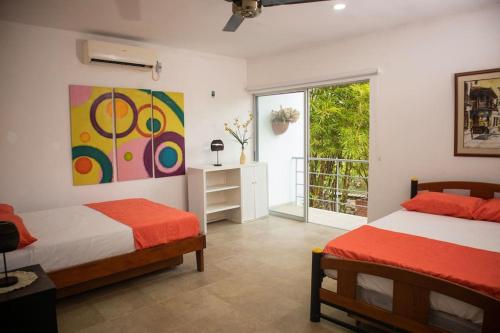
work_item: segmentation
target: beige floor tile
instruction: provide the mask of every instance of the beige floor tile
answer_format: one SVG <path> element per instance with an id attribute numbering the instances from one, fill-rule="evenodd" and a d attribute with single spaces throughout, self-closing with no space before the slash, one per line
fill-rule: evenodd
<path id="1" fill-rule="evenodd" d="M 164 303 L 158 303 L 166 312 L 185 322 L 195 321 L 201 319 L 215 318 L 219 314 L 233 310 L 230 304 L 219 297 L 210 293 L 203 288 L 201 288 L 196 290 L 185 292 L 170 300 Z"/>
<path id="2" fill-rule="evenodd" d="M 150 281 L 142 284 L 138 280 L 137 288 L 157 302 L 164 302 L 177 297 L 187 292 L 192 291 L 230 276 L 231 274 L 212 265 L 206 265 L 205 272 L 202 273 L 196 272 L 195 266 L 191 267 L 191 270 L 175 276 L 166 276 L 160 279 Z"/>
<path id="3" fill-rule="evenodd" d="M 72 304 L 71 306 L 60 304 L 58 306 L 57 317 L 59 330 L 62 332 L 75 332 L 97 324 L 105 322 L 106 320 L 92 305 L 86 302 L 76 304 Z"/>
<path id="4" fill-rule="evenodd" d="M 262 330 L 262 333 L 276 333 L 280 332 L 293 333 L 325 333 L 329 332 L 342 333 L 351 333 L 352 331 L 336 326 L 331 323 L 324 321 L 317 323 L 313 323 L 308 320 L 309 312 L 308 314 L 308 309 L 301 309 L 300 311 L 296 311 L 293 315 L 286 316 L 280 320 L 269 325 Z"/>
<path id="5" fill-rule="evenodd" d="M 340 230 L 317 225 L 307 224 L 276 217 L 270 217 L 244 224 L 236 224 L 227 221 L 212 223 L 208 226 L 207 245 L 205 252 L 205 273 L 196 272 L 195 255 L 189 254 L 184 256 L 184 264 L 174 269 L 157 272 L 60 301 L 58 305 L 58 320 L 60 332 L 197 332 L 241 332 L 346 332 L 341 328 L 328 322 L 310 323 L 308 319 L 309 303 L 311 248 L 318 246 L 323 246 L 331 239 L 341 234 Z M 338 310 L 334 315 L 343 316 Z"/>
<path id="6" fill-rule="evenodd" d="M 231 310 L 227 312 L 218 314 L 218 315 L 212 318 L 207 318 L 199 319 L 193 322 L 190 322 L 174 331 L 177 333 L 189 333 L 191 332 L 196 333 L 200 332 L 221 333 L 247 333 L 260 332 L 264 330 L 266 325 L 257 319 L 237 310 Z"/>
<path id="7" fill-rule="evenodd" d="M 134 333 L 149 332 L 153 333 L 160 332 L 172 332 L 186 323 L 173 315 L 157 304 L 152 304 L 152 305 L 144 307 L 120 317 L 100 323 L 82 330 L 82 332 L 91 333 L 95 333 L 134 332 Z"/>
<path id="8" fill-rule="evenodd" d="M 105 297 L 100 297 L 95 301 L 91 301 L 93 305 L 102 316 L 108 320 L 111 320 L 128 314 L 153 303 L 153 299 L 146 294 L 134 287 L 131 287 L 126 290 L 119 290 Z"/>

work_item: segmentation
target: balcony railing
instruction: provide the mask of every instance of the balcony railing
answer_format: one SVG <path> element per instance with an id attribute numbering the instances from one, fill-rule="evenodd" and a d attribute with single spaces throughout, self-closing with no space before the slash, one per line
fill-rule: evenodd
<path id="1" fill-rule="evenodd" d="M 308 175 L 309 183 L 309 207 L 344 213 L 366 217 L 368 205 L 368 160 L 358 160 L 331 158 L 310 158 Z M 304 172 L 303 168 L 304 162 L 304 157 L 292 157 L 295 163 L 295 178 L 296 204 L 304 204 Z"/>

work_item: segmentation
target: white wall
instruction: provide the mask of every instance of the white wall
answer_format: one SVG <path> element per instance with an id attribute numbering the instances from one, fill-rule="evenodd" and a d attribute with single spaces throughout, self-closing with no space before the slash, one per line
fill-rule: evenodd
<path id="1" fill-rule="evenodd" d="M 157 50 L 165 70 L 160 81 L 152 81 L 149 73 L 113 67 L 92 66 L 80 64 L 77 51 L 77 40 L 92 38 L 141 45 L 133 42 L 86 35 L 73 32 L 4 22 L 0 22 L 0 202 L 10 202 L 19 212 L 127 197 L 145 197 L 180 208 L 187 208 L 186 176 L 74 187 L 72 181 L 68 84 L 96 85 L 114 87 L 151 88 L 158 90 L 180 91 L 185 93 L 185 117 L 186 159 L 187 165 L 211 163 L 216 157 L 208 148 L 212 138 L 222 138 L 226 144 L 226 150 L 220 155 L 224 163 L 239 161 L 239 146 L 224 133 L 223 124 L 239 115 L 245 116 L 252 106 L 251 97 L 245 92 L 246 80 L 246 64 L 244 60 L 180 50 L 156 45 L 146 45 Z M 216 99 L 211 97 L 211 90 L 216 90 Z"/>
<path id="2" fill-rule="evenodd" d="M 371 116 L 370 159 L 369 219 L 373 220 L 399 208 L 399 203 L 408 198 L 410 177 L 418 176 L 421 181 L 444 180 L 470 180 L 492 182 L 500 182 L 500 158 L 453 157 L 454 88 L 453 73 L 500 67 L 500 5 L 484 11 L 419 23 L 381 32 L 276 55 L 252 59 L 248 63 L 248 83 L 249 87 L 301 80 L 306 81 L 321 77 L 368 68 L 380 68 L 382 72 L 372 82 L 373 103 Z"/>
<path id="3" fill-rule="evenodd" d="M 269 207 L 296 201 L 295 197 L 297 189 L 296 183 L 295 162 L 292 157 L 304 157 L 304 92 L 264 96 L 258 97 L 258 123 L 259 161 L 267 162 L 268 166 L 268 171 Z M 281 135 L 277 135 L 272 131 L 271 115 L 271 111 L 278 110 L 281 106 L 294 108 L 300 112 L 300 119 L 295 123 L 291 123 L 287 131 Z M 303 197 L 303 187 L 300 185 L 299 192 L 301 197 Z M 303 178 L 298 184 L 304 184 Z M 305 163 L 301 159 L 299 165 Z M 303 166 L 298 168 L 303 171 Z M 304 176 L 302 172 L 299 176 Z"/>

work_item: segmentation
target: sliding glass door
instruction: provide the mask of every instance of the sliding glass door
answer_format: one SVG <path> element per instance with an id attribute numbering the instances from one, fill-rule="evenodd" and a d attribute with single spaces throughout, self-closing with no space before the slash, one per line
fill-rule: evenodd
<path id="1" fill-rule="evenodd" d="M 309 190 L 308 221 L 315 223 L 350 230 L 367 223 L 368 189 L 368 172 L 370 88 L 369 81 L 356 82 L 312 88 L 308 90 L 309 98 L 309 155 L 308 168 Z"/>
<path id="2" fill-rule="evenodd" d="M 305 213 L 304 209 L 305 189 L 305 174 L 304 165 L 306 129 L 306 91 L 296 91 L 294 92 L 257 96 L 256 100 L 257 136 L 257 160 L 268 163 L 269 203 L 271 213 L 300 220 L 304 220 Z"/>
<path id="3" fill-rule="evenodd" d="M 370 82 L 366 80 L 311 88 L 289 92 L 260 95 L 255 96 L 257 127 L 256 159 L 268 163 L 269 193 L 270 212 L 273 214 L 344 229 L 353 229 L 367 222 L 368 194 L 368 161 L 370 93 Z"/>

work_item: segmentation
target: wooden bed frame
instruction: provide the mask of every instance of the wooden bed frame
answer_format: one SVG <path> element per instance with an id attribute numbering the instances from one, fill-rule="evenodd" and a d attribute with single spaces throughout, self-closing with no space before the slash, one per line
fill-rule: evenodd
<path id="1" fill-rule="evenodd" d="M 57 297 L 60 298 L 72 295 L 134 277 L 161 269 L 172 268 L 183 263 L 183 255 L 192 252 L 196 252 L 197 271 L 204 272 L 204 258 L 203 249 L 206 248 L 206 236 L 202 234 L 198 236 L 176 241 L 161 245 L 113 257 L 91 262 L 49 273 L 48 275 L 57 287 Z"/>
<path id="2" fill-rule="evenodd" d="M 434 291 L 476 306 L 484 310 L 482 333 L 489 333 L 500 332 L 500 301 L 490 296 L 458 284 L 432 276 L 392 266 L 362 261 L 332 258 L 324 257 L 321 249 L 314 249 L 312 257 L 310 321 L 319 322 L 321 318 L 357 332 L 368 332 L 358 325 L 354 325 L 321 313 L 321 304 L 325 304 L 346 312 L 356 319 L 356 323 L 367 322 L 374 326 L 388 330 L 403 330 L 411 332 L 429 332 L 442 333 L 447 332 L 428 323 L 430 312 L 430 292 Z M 356 298 L 357 284 L 357 276 L 361 273 L 378 276 L 394 280 L 393 293 L 393 305 L 391 312 L 366 303 Z M 429 191 L 442 192 L 446 189 L 459 189 L 470 190 L 470 195 L 487 199 L 494 197 L 495 192 L 500 193 L 500 184 L 495 184 L 471 182 L 446 182 L 418 183 L 417 179 L 412 179 L 411 186 L 411 197 L 415 196 L 419 191 Z M 326 269 L 337 270 L 337 293 L 321 287 Z"/>

